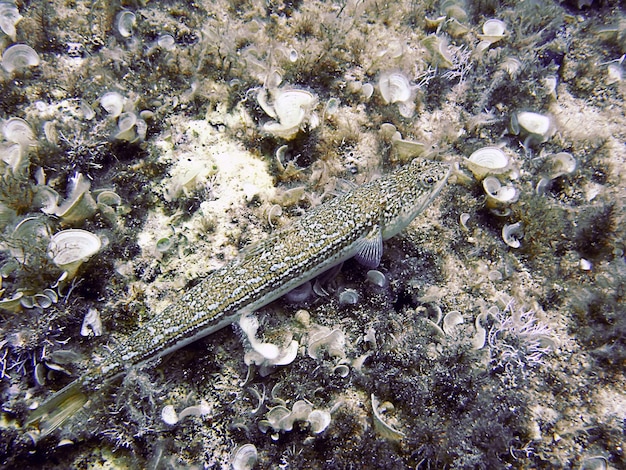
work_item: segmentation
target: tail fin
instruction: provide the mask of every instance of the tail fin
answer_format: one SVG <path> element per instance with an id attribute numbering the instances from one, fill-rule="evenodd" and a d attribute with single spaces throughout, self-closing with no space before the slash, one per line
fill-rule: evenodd
<path id="1" fill-rule="evenodd" d="M 79 379 L 72 382 L 45 401 L 35 410 L 31 413 L 26 422 L 26 427 L 36 427 L 39 431 L 39 438 L 42 438 L 51 433 L 79 410 L 87 403 L 88 399 L 87 395 L 83 391 L 81 385 L 82 381 Z"/>

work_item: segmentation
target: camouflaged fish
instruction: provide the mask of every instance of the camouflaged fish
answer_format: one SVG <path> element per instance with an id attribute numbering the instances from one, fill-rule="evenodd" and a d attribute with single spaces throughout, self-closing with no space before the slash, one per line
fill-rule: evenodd
<path id="1" fill-rule="evenodd" d="M 313 209 L 292 224 L 273 233 L 266 239 L 244 251 L 242 255 L 210 274 L 195 286 L 189 289 L 175 302 L 156 315 L 115 349 L 102 362 L 56 393 L 35 410 L 27 420 L 27 426 L 38 428 L 40 438 L 50 433 L 85 404 L 88 396 L 122 375 L 131 367 L 144 363 L 148 360 L 165 355 L 212 333 L 236 321 L 243 312 L 251 312 L 262 307 L 334 266 L 352 257 L 369 267 L 378 266 L 382 253 L 382 243 L 402 230 L 431 203 L 445 184 L 450 173 L 449 164 L 427 160 L 414 160 L 409 164 L 388 175 L 356 188 Z"/>

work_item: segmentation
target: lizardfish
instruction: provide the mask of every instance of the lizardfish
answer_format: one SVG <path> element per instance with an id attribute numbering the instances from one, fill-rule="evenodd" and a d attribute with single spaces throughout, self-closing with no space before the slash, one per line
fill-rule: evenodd
<path id="1" fill-rule="evenodd" d="M 367 266 L 376 267 L 382 257 L 383 241 L 396 235 L 430 204 L 445 184 L 451 171 L 447 163 L 417 159 L 387 175 L 358 187 L 311 210 L 292 224 L 273 233 L 266 239 L 247 249 L 237 258 L 207 276 L 200 282 L 182 294 L 179 299 L 154 316 L 98 364 L 49 398 L 28 417 L 26 425 L 39 430 L 39 438 L 49 434 L 87 402 L 87 397 L 126 372 L 129 368 L 169 353 L 210 334 L 236 321 L 243 312 L 251 312 L 262 307 L 341 262 L 353 257 Z"/>

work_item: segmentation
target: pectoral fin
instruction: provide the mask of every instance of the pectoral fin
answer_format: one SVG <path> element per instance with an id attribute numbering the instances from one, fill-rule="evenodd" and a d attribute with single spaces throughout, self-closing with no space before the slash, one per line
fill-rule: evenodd
<path id="1" fill-rule="evenodd" d="M 358 250 L 354 258 L 361 264 L 369 268 L 376 268 L 380 263 L 383 251 L 383 239 L 380 227 L 377 225 L 361 240 L 360 240 L 357 246 Z"/>

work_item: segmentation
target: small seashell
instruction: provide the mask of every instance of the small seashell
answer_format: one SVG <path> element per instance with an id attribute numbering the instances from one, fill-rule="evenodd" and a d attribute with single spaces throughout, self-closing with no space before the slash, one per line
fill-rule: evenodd
<path id="1" fill-rule="evenodd" d="M 465 322 L 460 312 L 456 311 L 452 311 L 447 313 L 444 317 L 443 322 L 443 330 L 446 335 L 452 335 L 454 327 Z"/>
<path id="2" fill-rule="evenodd" d="M 7 141 L 19 144 L 23 148 L 36 144 L 36 137 L 30 125 L 23 119 L 14 117 L 7 120 L 3 123 L 2 130 L 4 136 Z"/>
<path id="3" fill-rule="evenodd" d="M 551 167 L 549 171 L 548 176 L 552 179 L 565 175 L 573 174 L 577 167 L 577 161 L 570 153 L 564 152 L 559 152 L 559 153 L 551 155 L 547 157 L 547 162 Z"/>
<path id="4" fill-rule="evenodd" d="M 114 206 L 120 205 L 122 201 L 120 196 L 112 190 L 106 189 L 105 190 L 101 190 L 97 192 L 96 200 L 97 204 L 101 205 Z"/>
<path id="5" fill-rule="evenodd" d="M 321 359 L 321 353 L 322 349 L 325 349 L 331 357 L 345 357 L 345 335 L 341 330 L 337 329 L 330 331 L 330 329 L 326 327 L 318 327 L 318 330 L 311 334 L 308 340 L 307 347 L 308 356 L 314 359 Z"/>
<path id="6" fill-rule="evenodd" d="M 166 405 L 162 410 L 161 417 L 164 422 L 169 425 L 174 425 L 179 421 L 178 416 L 173 405 Z"/>
<path id="7" fill-rule="evenodd" d="M 338 375 L 343 378 L 347 377 L 349 374 L 350 370 L 348 365 L 344 364 L 337 364 L 333 369 L 333 373 Z"/>
<path id="8" fill-rule="evenodd" d="M 44 289 L 43 294 L 47 296 L 51 301 L 52 303 L 56 303 L 58 300 L 58 296 L 57 292 L 52 289 L 48 288 L 46 289 Z"/>
<path id="9" fill-rule="evenodd" d="M 99 311 L 94 308 L 89 308 L 84 318 L 82 323 L 80 332 L 81 336 L 102 336 L 102 323 Z"/>
<path id="10" fill-rule="evenodd" d="M 27 45 L 23 44 L 16 44 L 7 48 L 2 55 L 2 67 L 9 73 L 29 67 L 37 67 L 40 63 L 40 58 L 34 49 Z"/>
<path id="11" fill-rule="evenodd" d="M 36 383 L 41 386 L 45 385 L 47 372 L 47 369 L 43 363 L 40 362 L 36 364 L 34 372 Z"/>
<path id="12" fill-rule="evenodd" d="M 35 305 L 34 300 L 32 296 L 23 296 L 20 302 L 23 308 L 31 309 L 35 307 Z"/>
<path id="13" fill-rule="evenodd" d="M 469 227 L 467 226 L 467 222 L 468 222 L 471 216 L 469 213 L 464 212 L 462 213 L 461 213 L 459 218 L 461 226 L 465 231 L 469 231 Z"/>
<path id="14" fill-rule="evenodd" d="M 331 415 L 329 411 L 323 410 L 317 410 L 317 409 L 310 412 L 306 420 L 307 420 L 310 425 L 311 432 L 315 434 L 319 434 L 323 432 L 329 425 L 331 420 Z"/>
<path id="15" fill-rule="evenodd" d="M 488 147 L 483 147 L 473 152 L 468 159 L 464 160 L 466 165 L 479 181 L 489 174 L 499 174 L 503 173 L 509 169 L 509 158 L 500 148 L 492 146 L 486 146 Z"/>
<path id="16" fill-rule="evenodd" d="M 554 133 L 555 130 L 552 118 L 548 116 L 533 112 L 520 112 L 515 114 L 511 118 L 511 129 L 514 135 L 522 134 L 527 135 L 527 143 L 532 142 L 542 143 L 547 141 Z"/>
<path id="17" fill-rule="evenodd" d="M 116 23 L 117 29 L 121 36 L 127 38 L 133 35 L 133 28 L 136 24 L 136 15 L 132 12 L 128 10 L 123 10 L 116 16 Z"/>
<path id="18" fill-rule="evenodd" d="M 336 114 L 339 109 L 340 104 L 340 100 L 336 98 L 333 97 L 328 100 L 325 107 L 325 115 L 329 115 L 328 116 Z"/>
<path id="19" fill-rule="evenodd" d="M 0 309 L 2 310 L 14 312 L 21 310 L 21 300 L 24 296 L 23 292 L 16 292 L 11 298 L 5 299 L 0 299 Z"/>
<path id="20" fill-rule="evenodd" d="M 339 305 L 354 305 L 358 303 L 359 297 L 357 291 L 353 289 L 345 289 L 340 293 L 339 298 Z"/>
<path id="21" fill-rule="evenodd" d="M 519 248 L 521 245 L 519 239 L 523 237 L 523 231 L 521 222 L 518 222 L 514 224 L 505 224 L 502 229 L 502 237 L 505 243 L 509 246 L 513 248 Z"/>
<path id="22" fill-rule="evenodd" d="M 156 241 L 156 250 L 160 253 L 165 253 L 171 249 L 174 245 L 174 241 L 172 238 L 168 237 L 163 237 Z"/>
<path id="23" fill-rule="evenodd" d="M 588 271 L 592 269 L 592 263 L 586 259 L 582 258 L 581 258 L 579 263 L 581 270 Z"/>
<path id="24" fill-rule="evenodd" d="M 472 340 L 472 348 L 475 350 L 479 350 L 483 348 L 486 342 L 487 333 L 485 329 L 482 324 L 483 320 L 491 313 L 487 312 L 481 312 L 477 317 L 475 321 L 475 327 L 476 331 L 475 335 Z"/>
<path id="25" fill-rule="evenodd" d="M 404 433 L 392 427 L 383 421 L 380 412 L 380 402 L 374 394 L 371 394 L 371 403 L 373 414 L 374 427 L 379 434 L 383 437 L 390 440 L 394 441 L 398 441 L 405 437 Z"/>
<path id="26" fill-rule="evenodd" d="M 405 102 L 411 99 L 412 95 L 412 91 L 410 83 L 407 77 L 403 74 L 399 72 L 386 72 L 381 75 L 378 85 L 385 104 Z"/>
<path id="27" fill-rule="evenodd" d="M 453 59 L 448 49 L 448 42 L 442 37 L 435 35 L 429 35 L 420 42 L 427 49 L 430 54 L 430 66 L 450 69 L 454 67 Z"/>
<path id="28" fill-rule="evenodd" d="M 580 466 L 580 470 L 607 470 L 610 468 L 607 459 L 603 456 L 594 456 L 592 457 L 585 458 L 582 462 Z"/>
<path id="29" fill-rule="evenodd" d="M 307 310 L 301 309 L 295 313 L 294 320 L 300 324 L 301 326 L 306 327 L 310 326 L 310 314 Z"/>
<path id="30" fill-rule="evenodd" d="M 311 119 L 310 114 L 317 102 L 316 97 L 311 93 L 305 90 L 295 89 L 290 89 L 274 90 L 271 94 L 275 98 L 272 104 L 268 103 L 267 96 L 269 93 L 266 89 L 262 89 L 257 96 L 258 103 L 268 115 L 276 119 L 276 121 L 271 121 L 262 126 L 265 131 L 288 140 L 294 138 L 307 118 Z M 312 123 L 310 127 L 315 127 Z"/>
<path id="31" fill-rule="evenodd" d="M 14 41 L 16 40 L 16 30 L 15 25 L 23 18 L 20 14 L 18 9 L 13 2 L 9 1 L 0 2 L 0 29 L 8 36 Z"/>
<path id="32" fill-rule="evenodd" d="M 497 178 L 492 176 L 489 176 L 483 180 L 482 185 L 487 197 L 487 207 L 495 208 L 510 204 L 517 201 L 519 197 L 519 191 L 514 186 L 503 186 Z"/>
<path id="33" fill-rule="evenodd" d="M 124 104 L 124 97 L 120 94 L 116 92 L 106 92 L 100 99 L 100 104 L 112 117 L 116 118 L 120 116 L 123 110 Z"/>
<path id="34" fill-rule="evenodd" d="M 522 64 L 520 60 L 514 57 L 507 57 L 500 65 L 500 69 L 508 73 L 511 78 L 514 78 L 522 68 Z"/>
<path id="35" fill-rule="evenodd" d="M 79 173 L 72 177 L 70 181 L 68 198 L 59 206 L 53 209 L 52 213 L 60 217 L 67 223 L 77 223 L 81 222 L 95 214 L 97 207 L 96 201 L 94 200 L 89 191 L 90 187 L 90 182 L 81 174 Z"/>
<path id="36" fill-rule="evenodd" d="M 425 145 L 419 142 L 406 140 L 399 138 L 392 138 L 393 146 L 397 153 L 400 158 L 404 160 L 407 160 L 412 157 L 419 156 L 423 154 L 425 150 Z"/>
<path id="37" fill-rule="evenodd" d="M 369 100 L 373 94 L 374 90 L 374 86 L 370 83 L 366 83 L 365 85 L 364 83 L 361 89 L 361 93 L 363 97 L 365 100 Z"/>
<path id="38" fill-rule="evenodd" d="M 502 39 L 505 35 L 506 29 L 506 25 L 503 21 L 496 19 L 489 19 L 484 23 L 482 28 L 483 32 L 483 35 L 478 35 L 479 39 L 486 41 L 492 44 Z"/>
<path id="39" fill-rule="evenodd" d="M 168 34 L 163 34 L 158 37 L 157 41 L 157 45 L 161 48 L 167 51 L 173 51 L 175 48 L 176 44 L 175 39 L 172 35 Z"/>
<path id="40" fill-rule="evenodd" d="M 380 127 L 380 133 L 382 138 L 387 141 L 391 141 L 393 139 L 396 134 L 397 130 L 396 126 L 391 123 L 383 123 Z"/>
<path id="41" fill-rule="evenodd" d="M 52 304 L 52 300 L 47 296 L 43 294 L 35 294 L 33 297 L 34 305 L 44 309 L 49 308 Z"/>
<path id="42" fill-rule="evenodd" d="M 231 464 L 232 470 L 251 470 L 256 464 L 258 459 L 258 455 L 256 447 L 252 444 L 247 444 L 237 447 L 233 453 L 230 464 Z"/>
<path id="43" fill-rule="evenodd" d="M 369 282 L 377 286 L 382 288 L 386 286 L 387 284 L 387 280 L 384 274 L 381 272 L 377 270 L 369 270 L 367 273 L 367 278 Z"/>
<path id="44" fill-rule="evenodd" d="M 188 416 L 194 416 L 199 417 L 207 415 L 211 413 L 212 409 L 206 401 L 202 400 L 199 405 L 190 406 L 182 410 L 178 416 L 179 421 L 183 419 Z"/>
<path id="45" fill-rule="evenodd" d="M 101 239 L 96 235 L 83 229 L 68 229 L 57 233 L 51 237 L 50 243 L 48 247 L 50 259 L 61 269 L 67 272 L 70 279 L 74 277 L 81 264 L 99 251 L 102 245 Z"/>

